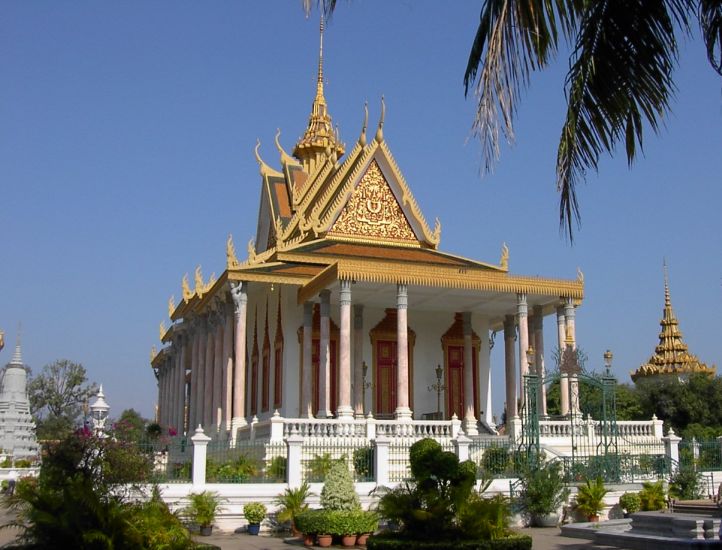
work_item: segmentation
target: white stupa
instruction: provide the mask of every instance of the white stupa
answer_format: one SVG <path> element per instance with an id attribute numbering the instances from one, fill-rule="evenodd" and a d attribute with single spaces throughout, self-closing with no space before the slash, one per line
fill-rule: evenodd
<path id="1" fill-rule="evenodd" d="M 18 342 L 11 360 L 5 367 L 0 388 L 0 446 L 5 454 L 12 455 L 15 459 L 36 456 L 39 450 L 35 434 L 35 425 L 31 415 L 27 390 L 27 370 L 22 360 L 20 343 Z"/>

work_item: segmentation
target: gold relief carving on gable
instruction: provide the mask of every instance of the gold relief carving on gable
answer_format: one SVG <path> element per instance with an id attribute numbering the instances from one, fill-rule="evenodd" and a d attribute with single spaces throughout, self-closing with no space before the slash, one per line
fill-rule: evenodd
<path id="1" fill-rule="evenodd" d="M 364 237 L 417 242 L 417 239 L 380 169 L 377 163 L 373 161 L 364 175 L 329 233 L 345 236 Z"/>

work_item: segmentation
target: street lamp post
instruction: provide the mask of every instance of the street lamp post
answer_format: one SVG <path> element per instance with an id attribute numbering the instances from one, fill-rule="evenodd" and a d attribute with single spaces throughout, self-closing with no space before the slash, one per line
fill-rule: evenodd
<path id="1" fill-rule="evenodd" d="M 446 387 L 442 382 L 443 372 L 444 372 L 443 368 L 438 364 L 435 370 L 436 376 L 436 383 L 433 384 L 427 387 L 428 392 L 436 391 L 437 395 L 437 409 L 436 414 L 437 420 L 442 420 L 441 405 L 441 394 L 445 391 Z"/>
<path id="2" fill-rule="evenodd" d="M 93 424 L 93 428 L 97 436 L 101 436 L 103 435 L 110 408 L 105 399 L 102 386 L 101 384 L 96 399 L 90 406 L 90 410 Z"/>

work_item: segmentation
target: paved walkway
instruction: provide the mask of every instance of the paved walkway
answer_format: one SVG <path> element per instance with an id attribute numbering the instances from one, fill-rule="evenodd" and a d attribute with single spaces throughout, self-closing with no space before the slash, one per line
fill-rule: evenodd
<path id="1" fill-rule="evenodd" d="M 279 537 L 265 536 L 252 536 L 245 533 L 234 534 L 224 533 L 222 534 L 215 534 L 209 537 L 196 537 L 197 541 L 217 545 L 223 550 L 239 550 L 243 549 L 256 550 L 290 550 L 303 547 L 299 539 L 284 539 Z M 559 528 L 527 528 L 519 531 L 533 537 L 533 550 L 554 550 L 558 549 L 569 550 L 605 550 L 613 547 L 594 546 L 591 542 L 580 539 L 561 537 Z"/>

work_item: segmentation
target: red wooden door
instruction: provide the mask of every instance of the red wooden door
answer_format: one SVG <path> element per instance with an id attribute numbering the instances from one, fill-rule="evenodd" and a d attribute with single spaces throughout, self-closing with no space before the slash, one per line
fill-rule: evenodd
<path id="1" fill-rule="evenodd" d="M 464 387 L 464 347 L 461 345 L 450 345 L 447 349 L 447 365 L 448 371 L 446 380 L 447 392 L 447 407 L 449 419 L 455 413 L 459 419 L 464 418 L 465 414 L 464 402 L 465 398 L 465 392 L 469 389 Z M 473 399 L 475 415 L 478 418 L 479 413 L 478 408 L 478 397 L 477 393 L 478 381 L 478 352 L 475 345 L 472 349 L 472 369 Z"/>
<path id="2" fill-rule="evenodd" d="M 375 386 L 376 384 L 376 409 L 375 414 L 391 415 L 395 412 L 397 402 L 396 395 L 396 374 L 397 352 L 397 345 L 395 341 L 388 341 L 378 340 L 376 354 L 377 361 Z"/>

